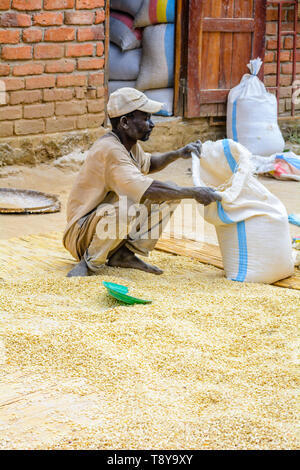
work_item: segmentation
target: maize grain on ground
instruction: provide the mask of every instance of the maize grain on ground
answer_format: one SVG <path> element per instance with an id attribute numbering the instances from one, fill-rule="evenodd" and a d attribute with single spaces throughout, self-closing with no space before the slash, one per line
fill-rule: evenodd
<path id="1" fill-rule="evenodd" d="M 300 309 L 299 291 L 258 284 L 236 283 L 225 279 L 221 270 L 184 257 L 154 252 L 150 261 L 165 269 L 163 276 L 155 276 L 137 271 L 105 267 L 99 276 L 69 279 L 65 277 L 70 259 L 60 246 L 60 238 L 50 234 L 46 247 L 37 236 L 19 240 L 19 247 L 25 244 L 29 249 L 19 250 L 17 240 L 5 242 L 7 257 L 0 269 L 0 312 L 1 337 L 0 348 L 0 448 L 5 449 L 299 449 L 297 426 L 297 313 Z M 152 304 L 125 306 L 109 296 L 101 281 L 110 281 L 127 285 L 131 295 L 154 300 Z M 48 249 L 48 259 L 42 256 Z"/>

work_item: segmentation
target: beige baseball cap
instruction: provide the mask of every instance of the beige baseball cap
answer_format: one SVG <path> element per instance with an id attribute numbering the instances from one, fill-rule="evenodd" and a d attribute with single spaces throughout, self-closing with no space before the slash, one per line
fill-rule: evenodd
<path id="1" fill-rule="evenodd" d="M 107 108 L 108 115 L 112 118 L 122 116 L 137 110 L 152 114 L 157 112 L 161 110 L 163 103 L 158 102 L 150 99 L 143 93 L 136 89 L 127 87 L 123 87 L 111 93 L 108 101 Z"/>

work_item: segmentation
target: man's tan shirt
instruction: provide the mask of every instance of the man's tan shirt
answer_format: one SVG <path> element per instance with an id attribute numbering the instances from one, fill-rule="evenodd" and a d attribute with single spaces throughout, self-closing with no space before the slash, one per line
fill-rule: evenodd
<path id="1" fill-rule="evenodd" d="M 119 139 L 112 131 L 105 135 L 96 141 L 89 151 L 87 158 L 80 171 L 70 194 L 67 205 L 67 226 L 64 234 L 63 241 L 65 241 L 67 234 L 70 229 L 77 221 L 97 208 L 105 199 L 109 193 L 114 192 L 116 201 L 121 196 L 127 196 L 130 202 L 139 203 L 143 195 L 154 180 L 148 176 L 144 176 L 149 172 L 151 161 L 151 154 L 144 152 L 138 142 L 129 153 Z"/>

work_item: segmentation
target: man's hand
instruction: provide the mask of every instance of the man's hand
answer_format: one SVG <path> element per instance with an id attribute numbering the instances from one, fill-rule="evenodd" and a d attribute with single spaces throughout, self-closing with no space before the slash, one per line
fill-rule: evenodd
<path id="1" fill-rule="evenodd" d="M 213 189 L 208 187 L 196 187 L 195 190 L 195 194 L 194 199 L 205 206 L 213 202 L 222 200 L 220 193 L 219 193 Z"/>
<path id="2" fill-rule="evenodd" d="M 194 153 L 200 158 L 202 144 L 200 140 L 195 141 L 197 142 L 192 142 L 188 144 L 180 149 L 177 150 L 178 153 L 180 157 L 186 159 L 191 158 L 192 151 Z"/>

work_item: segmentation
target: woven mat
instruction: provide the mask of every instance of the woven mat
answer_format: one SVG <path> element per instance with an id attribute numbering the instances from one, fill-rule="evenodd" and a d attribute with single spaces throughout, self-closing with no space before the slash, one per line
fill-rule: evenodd
<path id="1" fill-rule="evenodd" d="M 33 235 L 5 240 L 0 240 L 0 257 L 1 261 L 0 270 L 0 277 L 6 279 L 24 276 L 30 278 L 32 274 L 46 274 L 54 273 L 60 275 L 65 276 L 75 263 L 73 258 L 62 245 L 62 232 L 49 232 L 51 233 Z M 201 262 L 206 264 L 210 264 L 221 269 L 223 266 L 221 257 L 219 247 L 206 243 L 201 243 L 191 240 L 181 240 L 169 238 L 171 239 L 161 239 L 156 246 L 158 250 L 197 259 Z M 300 290 L 300 270 L 296 269 L 294 276 L 277 282 L 273 285 Z"/>
<path id="2" fill-rule="evenodd" d="M 0 268 L 0 277 L 7 279 L 11 279 L 22 276 L 29 277 L 33 275 L 51 273 L 57 273 L 65 276 L 75 263 L 72 257 L 62 245 L 62 232 L 49 232 L 51 233 L 33 235 L 17 238 L 11 238 L 7 240 L 0 240 L 0 257 L 1 261 Z"/>

